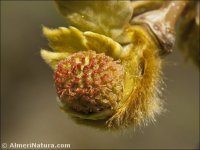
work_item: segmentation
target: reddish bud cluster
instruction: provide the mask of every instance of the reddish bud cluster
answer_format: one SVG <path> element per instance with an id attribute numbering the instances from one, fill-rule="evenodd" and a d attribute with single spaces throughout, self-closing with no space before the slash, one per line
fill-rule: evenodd
<path id="1" fill-rule="evenodd" d="M 57 93 L 62 103 L 65 104 L 77 112 L 81 112 L 86 114 L 99 112 L 106 109 L 113 109 L 119 101 L 121 97 L 123 90 L 123 81 L 124 71 L 122 66 L 119 61 L 115 61 L 110 57 L 103 54 L 97 54 L 92 51 L 84 51 L 75 53 L 65 59 L 58 64 L 54 74 L 55 85 L 57 90 Z"/>

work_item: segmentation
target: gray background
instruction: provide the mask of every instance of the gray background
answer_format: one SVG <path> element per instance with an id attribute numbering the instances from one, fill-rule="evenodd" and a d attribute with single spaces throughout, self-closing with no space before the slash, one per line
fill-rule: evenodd
<path id="1" fill-rule="evenodd" d="M 150 148 L 154 149 L 187 148 L 198 148 L 199 142 L 199 70 L 190 62 L 186 63 L 182 53 L 175 51 L 164 59 L 163 71 L 166 88 L 163 94 L 163 98 L 165 102 L 166 113 L 157 118 L 157 123 L 135 132 L 132 128 L 124 132 L 103 132 L 90 127 L 82 126 L 76 124 L 70 119 L 58 108 L 56 100 L 56 94 L 52 77 L 52 70 L 44 63 L 39 54 L 40 48 L 48 48 L 46 39 L 42 35 L 41 28 L 41 24 L 54 28 L 67 25 L 64 19 L 57 11 L 52 1 L 1 1 L 1 105 L 1 138 L 2 142 L 11 143 L 9 142 L 24 143 L 36 142 L 41 143 L 70 143 L 72 148 L 97 148 L 101 149 L 106 148 L 117 148 L 121 149 L 130 148 L 145 149 Z"/>

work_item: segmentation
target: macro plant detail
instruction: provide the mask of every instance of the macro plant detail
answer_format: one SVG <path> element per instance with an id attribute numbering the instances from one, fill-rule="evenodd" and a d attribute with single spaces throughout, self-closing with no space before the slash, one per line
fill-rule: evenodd
<path id="1" fill-rule="evenodd" d="M 44 60 L 54 71 L 54 80 L 60 108 L 71 116 L 74 120 L 83 124 L 91 125 L 97 127 L 97 124 L 105 129 L 118 129 L 128 127 L 132 125 L 135 127 L 148 124 L 155 121 L 156 115 L 159 115 L 163 110 L 163 103 L 161 98 L 162 90 L 162 65 L 163 57 L 171 52 L 175 44 L 175 32 L 177 22 L 188 3 L 187 1 L 173 1 L 169 2 L 157 1 L 142 2 L 134 1 L 62 1 L 56 0 L 57 8 L 66 19 L 70 27 L 60 27 L 57 29 L 50 29 L 44 26 L 43 31 L 44 36 L 48 39 L 49 45 L 53 51 L 41 50 L 41 55 Z"/>
<path id="2" fill-rule="evenodd" d="M 121 97 L 123 90 L 123 77 L 124 73 L 123 66 L 118 63 L 120 62 L 115 61 L 110 57 L 102 53 L 97 55 L 94 51 L 81 51 L 83 52 L 78 52 L 71 55 L 64 60 L 60 61 L 55 71 L 54 76 L 55 83 L 59 97 L 62 103 L 70 107 L 74 110 L 85 114 L 94 113 L 101 113 L 105 111 L 112 111 L 116 106 L 119 101 L 122 97 Z M 102 117 L 107 117 L 106 115 Z"/>

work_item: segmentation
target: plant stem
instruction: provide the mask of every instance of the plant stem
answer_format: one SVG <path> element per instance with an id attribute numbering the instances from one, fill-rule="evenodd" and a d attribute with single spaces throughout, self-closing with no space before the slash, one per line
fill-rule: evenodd
<path id="1" fill-rule="evenodd" d="M 160 8 L 161 4 L 162 6 L 162 1 L 160 0 L 156 1 L 158 0 L 154 1 L 150 0 L 150 1 L 145 0 L 142 0 L 138 1 L 133 1 L 131 2 L 133 10 L 133 16 L 131 17 L 134 17 L 141 14 L 146 12 L 149 11 L 154 10 Z"/>
<path id="2" fill-rule="evenodd" d="M 164 20 L 166 24 L 169 24 L 169 27 L 174 28 L 176 24 L 177 21 L 186 5 L 187 1 L 169 1 L 165 3 L 161 9 L 162 12 L 163 10 L 163 14 L 166 14 L 162 17 L 164 17 L 163 20 L 163 22 Z"/>
<path id="3" fill-rule="evenodd" d="M 140 15 L 136 17 L 132 20 L 132 24 L 142 24 L 147 25 L 150 30 L 150 34 L 153 34 L 162 50 L 160 53 L 162 55 L 169 54 L 167 53 L 171 52 L 173 47 L 175 43 L 175 29 L 176 23 L 181 14 L 185 7 L 187 3 L 187 1 L 166 1 L 168 2 L 164 2 L 162 7 L 160 9 L 148 12 Z"/>

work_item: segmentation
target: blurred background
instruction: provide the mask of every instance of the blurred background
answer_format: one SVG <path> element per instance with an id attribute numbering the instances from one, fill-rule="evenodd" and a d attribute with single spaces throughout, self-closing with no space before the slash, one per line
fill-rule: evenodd
<path id="1" fill-rule="evenodd" d="M 165 89 L 163 94 L 163 98 L 167 111 L 158 118 L 156 123 L 137 131 L 129 129 L 124 132 L 105 132 L 89 127 L 78 125 L 59 109 L 56 100 L 56 95 L 52 75 L 52 70 L 43 61 L 39 54 L 40 48 L 48 49 L 47 41 L 42 35 L 41 26 L 44 25 L 53 28 L 67 25 L 64 19 L 57 11 L 54 2 L 50 1 L 1 1 L 1 143 L 8 143 L 12 142 L 21 143 L 30 143 L 32 142 L 58 144 L 56 143 L 70 143 L 72 149 L 79 149 L 83 148 L 88 149 L 164 149 L 192 149 L 199 148 L 199 69 L 190 62 L 186 62 L 182 53 L 176 50 L 165 58 L 163 70 L 165 84 Z"/>

